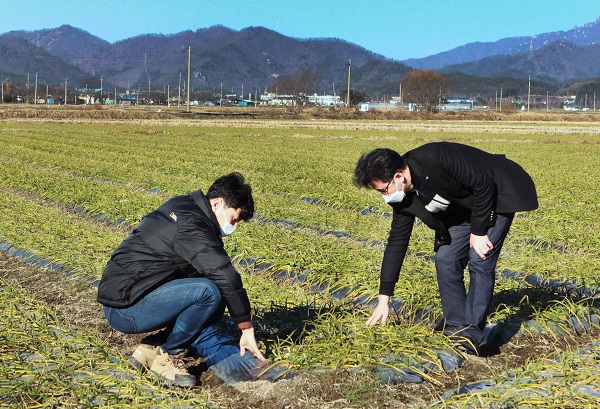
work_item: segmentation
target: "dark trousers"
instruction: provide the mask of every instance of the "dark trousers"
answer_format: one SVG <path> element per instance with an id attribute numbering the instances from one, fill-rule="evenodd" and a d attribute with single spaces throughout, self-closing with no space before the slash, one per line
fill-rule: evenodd
<path id="1" fill-rule="evenodd" d="M 450 244 L 441 246 L 436 253 L 435 260 L 438 284 L 445 321 L 445 333 L 449 335 L 454 334 L 467 337 L 479 344 L 483 341 L 483 331 L 491 303 L 494 289 L 496 264 L 505 238 L 508 232 L 514 217 L 514 212 L 507 214 L 498 214 L 495 226 L 488 229 L 487 234 L 494 247 L 484 261 L 470 246 L 470 222 L 455 223 L 448 228 L 451 238 Z M 470 279 L 467 292 L 464 279 L 464 271 L 467 265 Z"/>
<path id="2" fill-rule="evenodd" d="M 202 332 L 222 317 L 225 309 L 219 289 L 213 282 L 205 278 L 184 278 L 167 282 L 146 295 L 132 306 L 119 309 L 104 306 L 105 315 L 109 323 L 114 329 L 126 333 L 144 333 L 167 327 L 171 329 L 166 341 L 162 345 L 162 349 L 171 354 L 176 354 L 189 347 L 198 339 L 202 339 Z"/>

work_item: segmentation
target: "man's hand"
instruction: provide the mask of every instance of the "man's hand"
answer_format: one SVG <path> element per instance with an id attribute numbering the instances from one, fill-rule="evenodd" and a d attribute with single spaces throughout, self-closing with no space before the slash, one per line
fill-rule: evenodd
<path id="1" fill-rule="evenodd" d="M 486 234 L 482 236 L 471 234 L 470 237 L 470 247 L 474 249 L 479 256 L 484 260 L 486 259 L 486 256 L 494 247 Z"/>
<path id="2" fill-rule="evenodd" d="M 373 313 L 371 317 L 367 320 L 366 325 L 373 325 L 380 321 L 381 321 L 382 325 L 386 325 L 389 312 L 389 303 L 390 297 L 386 295 L 381 295 L 380 293 L 378 300 L 378 304 Z"/>
<path id="3" fill-rule="evenodd" d="M 245 356 L 247 348 L 259 361 L 264 362 L 266 361 L 266 359 L 261 352 L 258 347 L 257 342 L 255 338 L 254 332 L 254 328 L 250 327 L 242 330 L 242 334 L 240 338 L 240 355 Z"/>

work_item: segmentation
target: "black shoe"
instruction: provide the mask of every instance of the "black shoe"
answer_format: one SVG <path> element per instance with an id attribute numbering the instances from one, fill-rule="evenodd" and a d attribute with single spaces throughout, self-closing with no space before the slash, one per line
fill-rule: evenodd
<path id="1" fill-rule="evenodd" d="M 435 321 L 433 329 L 434 332 L 442 332 L 446 330 L 446 325 L 445 318 L 442 316 Z"/>
<path id="2" fill-rule="evenodd" d="M 479 352 L 480 345 L 473 340 L 467 337 L 459 337 L 462 339 L 458 339 L 453 343 L 453 347 L 459 352 L 469 354 L 467 355 L 479 356 Z"/>

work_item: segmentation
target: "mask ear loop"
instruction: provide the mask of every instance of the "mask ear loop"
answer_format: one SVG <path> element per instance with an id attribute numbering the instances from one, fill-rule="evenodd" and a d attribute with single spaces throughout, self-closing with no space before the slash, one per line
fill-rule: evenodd
<path id="1" fill-rule="evenodd" d="M 227 221 L 225 217 L 225 203 L 223 199 L 221 207 L 218 209 L 216 214 L 220 213 L 221 211 L 223 214 L 223 219 L 226 224 L 227 222 Z"/>

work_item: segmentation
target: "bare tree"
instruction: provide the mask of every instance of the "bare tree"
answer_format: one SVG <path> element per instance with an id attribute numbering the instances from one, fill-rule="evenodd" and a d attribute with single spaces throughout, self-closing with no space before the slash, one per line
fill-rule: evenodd
<path id="1" fill-rule="evenodd" d="M 370 98 L 368 95 L 360 91 L 355 91 L 357 90 L 350 89 L 350 105 L 357 105 L 361 103 L 369 100 Z M 346 99 L 347 90 L 343 90 L 340 94 L 341 101 L 345 101 Z"/>
<path id="2" fill-rule="evenodd" d="M 302 71 L 302 72 L 280 77 L 276 82 L 272 83 L 269 87 L 271 90 L 275 89 L 278 94 L 285 94 L 294 96 L 294 100 L 284 105 L 289 112 L 293 112 L 295 113 L 302 109 L 306 94 L 313 88 L 317 81 L 318 77 L 316 73 L 309 71 Z"/>
<path id="3" fill-rule="evenodd" d="M 15 102 L 15 94 L 18 94 L 14 86 L 11 85 L 11 81 L 10 78 L 6 78 L 4 82 L 4 100 L 1 102 Z"/>
<path id="4" fill-rule="evenodd" d="M 430 112 L 435 112 L 438 108 L 438 104 L 448 85 L 448 81 L 446 76 L 434 70 L 416 70 L 408 73 L 401 79 L 403 94 L 408 96 L 409 100 L 420 105 L 423 110 Z"/>
<path id="5" fill-rule="evenodd" d="M 313 88 L 317 81 L 318 77 L 316 73 L 309 71 L 303 71 L 298 73 L 288 75 L 280 77 L 278 80 L 270 85 L 270 89 L 276 88 L 279 94 L 300 95 L 306 95 Z"/>

